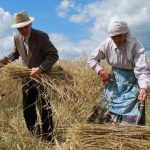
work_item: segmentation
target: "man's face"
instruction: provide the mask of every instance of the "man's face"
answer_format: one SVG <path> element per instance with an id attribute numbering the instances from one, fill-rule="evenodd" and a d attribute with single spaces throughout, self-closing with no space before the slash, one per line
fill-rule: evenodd
<path id="1" fill-rule="evenodd" d="M 111 38 L 117 46 L 119 46 L 123 45 L 126 41 L 127 33 L 123 34 L 119 34 L 114 36 L 111 36 Z"/>
<path id="2" fill-rule="evenodd" d="M 31 29 L 31 25 L 33 24 L 29 24 L 29 25 L 19 28 L 17 28 L 20 34 L 24 37 L 28 37 L 30 35 Z"/>

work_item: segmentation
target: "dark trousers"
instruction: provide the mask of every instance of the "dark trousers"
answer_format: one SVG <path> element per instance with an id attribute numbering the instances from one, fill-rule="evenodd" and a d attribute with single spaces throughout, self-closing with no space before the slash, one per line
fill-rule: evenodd
<path id="1" fill-rule="evenodd" d="M 49 135 L 47 134 L 52 134 L 53 130 L 53 126 L 52 111 L 49 99 L 47 98 L 44 87 L 43 86 L 39 84 L 34 81 L 26 81 L 24 85 L 22 90 L 23 94 L 23 112 L 26 124 L 28 129 L 31 131 L 34 127 L 37 120 L 37 116 L 36 107 L 37 105 L 40 113 L 41 120 L 42 134 Z"/>

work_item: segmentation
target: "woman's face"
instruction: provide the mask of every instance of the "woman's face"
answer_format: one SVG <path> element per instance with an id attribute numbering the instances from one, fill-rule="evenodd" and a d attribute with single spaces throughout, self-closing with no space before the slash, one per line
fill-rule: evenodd
<path id="1" fill-rule="evenodd" d="M 123 34 L 119 34 L 114 36 L 111 36 L 111 38 L 117 46 L 119 46 L 123 45 L 126 41 L 127 33 Z"/>
<path id="2" fill-rule="evenodd" d="M 17 28 L 20 34 L 24 37 L 28 37 L 30 35 L 31 29 L 31 25 L 33 24 L 29 24 L 29 25 L 19 28 Z"/>

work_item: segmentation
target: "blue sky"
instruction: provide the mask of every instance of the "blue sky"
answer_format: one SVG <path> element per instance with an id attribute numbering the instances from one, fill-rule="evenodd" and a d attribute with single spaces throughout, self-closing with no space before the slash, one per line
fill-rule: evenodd
<path id="1" fill-rule="evenodd" d="M 33 28 L 39 29 L 48 33 L 51 40 L 59 51 L 60 58 L 65 59 L 79 59 L 85 54 L 89 55 L 92 50 L 97 47 L 99 43 L 103 41 L 107 36 L 107 26 L 110 21 L 117 19 L 126 20 L 130 27 L 132 32 L 143 44 L 146 50 L 150 50 L 150 27 L 150 1 L 148 0 L 112 0 L 43 0 L 43 2 L 40 0 L 0 0 L 0 57 L 5 55 L 12 49 L 13 41 L 13 35 L 18 31 L 10 28 L 13 18 L 13 14 L 21 11 L 26 10 L 30 16 L 34 17 Z M 150 51 L 147 53 L 147 57 L 150 57 Z"/>

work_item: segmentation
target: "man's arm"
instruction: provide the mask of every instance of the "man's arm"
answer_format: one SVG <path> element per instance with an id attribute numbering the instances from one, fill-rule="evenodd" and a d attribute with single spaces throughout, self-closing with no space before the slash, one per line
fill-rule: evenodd
<path id="1" fill-rule="evenodd" d="M 51 70 L 52 67 L 56 62 L 59 58 L 57 49 L 55 47 L 49 39 L 48 35 L 46 34 L 44 34 L 42 41 L 43 42 L 42 45 L 42 50 L 44 54 L 45 58 L 45 59 L 39 67 L 40 67 L 41 71 L 45 71 L 46 72 L 50 70 Z"/>
<path id="2" fill-rule="evenodd" d="M 48 35 L 45 32 L 42 36 L 42 44 L 41 48 L 45 58 L 41 65 L 37 67 L 33 67 L 30 75 L 31 77 L 36 78 L 38 79 L 38 75 L 43 72 L 48 72 L 50 71 L 52 67 L 56 62 L 59 58 L 57 49 L 55 47 L 49 39 Z"/>

